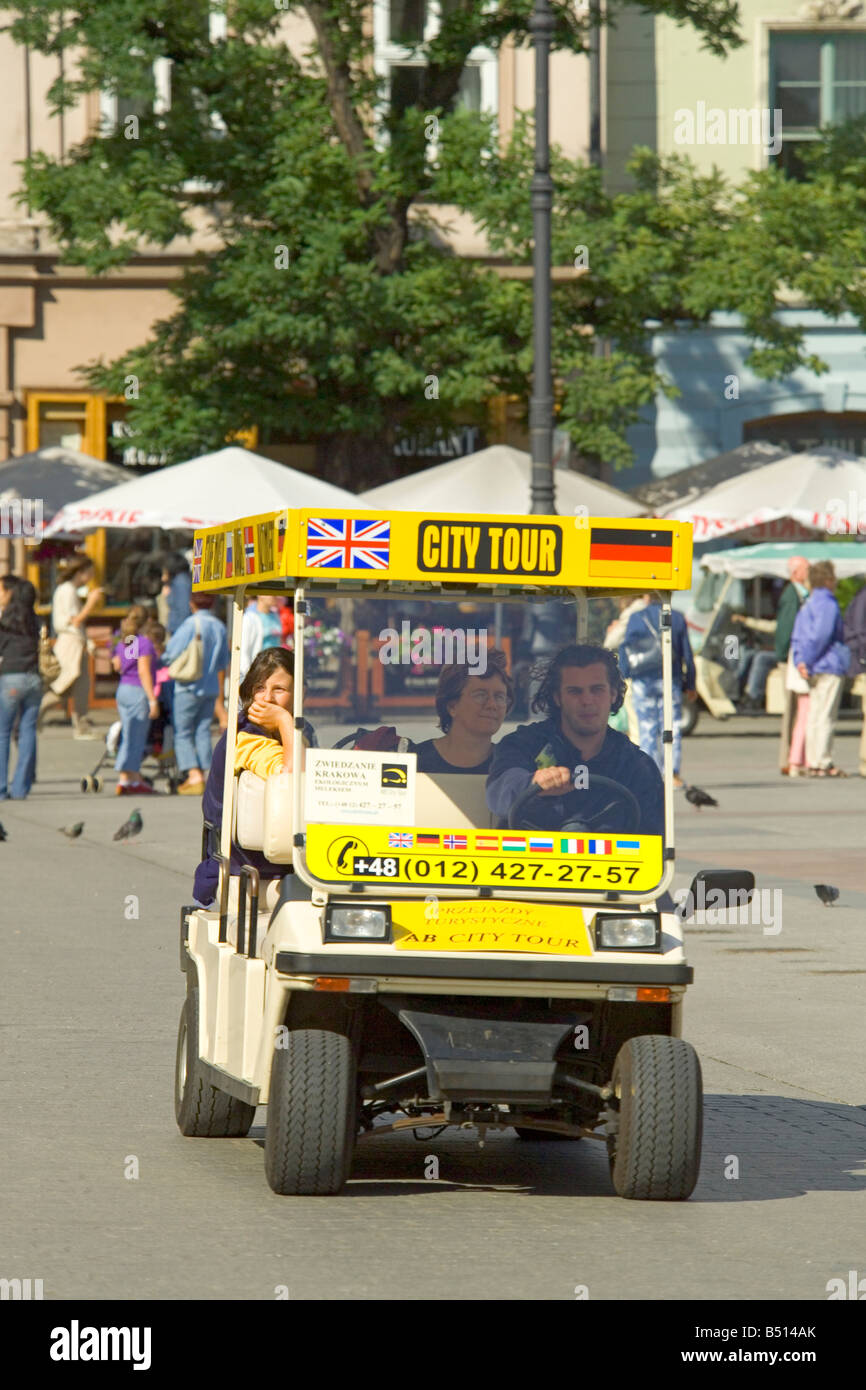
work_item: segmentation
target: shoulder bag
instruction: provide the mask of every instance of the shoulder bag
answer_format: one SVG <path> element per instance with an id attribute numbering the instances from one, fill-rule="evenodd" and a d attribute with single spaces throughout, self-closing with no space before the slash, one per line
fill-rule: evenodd
<path id="1" fill-rule="evenodd" d="M 44 686 L 50 686 L 59 677 L 61 670 L 61 664 L 53 649 L 53 644 L 48 632 L 47 626 L 43 625 L 40 632 L 38 655 L 38 670 Z"/>
<path id="2" fill-rule="evenodd" d="M 192 683 L 200 679 L 204 670 L 203 647 L 199 624 L 199 616 L 195 615 L 194 623 L 195 629 L 193 637 L 189 643 L 168 667 L 169 678 L 182 683 Z"/>
<path id="3" fill-rule="evenodd" d="M 644 615 L 640 615 L 646 630 L 646 637 L 642 632 L 635 645 L 627 642 L 626 647 L 629 668 L 628 677 L 641 679 L 650 678 L 661 673 L 662 665 L 662 652 L 660 631 L 657 631 Z"/>

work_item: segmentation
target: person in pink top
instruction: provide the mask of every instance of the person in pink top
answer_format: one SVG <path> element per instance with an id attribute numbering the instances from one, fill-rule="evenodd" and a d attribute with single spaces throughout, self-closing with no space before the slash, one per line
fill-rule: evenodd
<path id="1" fill-rule="evenodd" d="M 117 795 L 152 794 L 154 789 L 142 779 L 140 769 L 146 745 L 150 720 L 159 717 L 159 706 L 155 691 L 155 678 L 157 655 L 153 642 L 143 631 L 149 615 L 143 605 L 133 605 L 121 623 L 119 640 L 114 649 L 111 663 L 120 676 L 116 698 L 122 729 L 115 765 L 118 776 Z"/>

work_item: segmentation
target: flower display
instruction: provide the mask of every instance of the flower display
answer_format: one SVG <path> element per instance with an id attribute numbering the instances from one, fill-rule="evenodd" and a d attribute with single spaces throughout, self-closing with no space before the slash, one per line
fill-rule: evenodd
<path id="1" fill-rule="evenodd" d="M 304 649 L 306 658 L 328 659 L 338 657 L 350 646 L 349 638 L 339 627 L 318 619 L 306 624 L 304 630 Z M 285 643 L 291 651 L 294 647 L 294 638 L 289 636 Z"/>

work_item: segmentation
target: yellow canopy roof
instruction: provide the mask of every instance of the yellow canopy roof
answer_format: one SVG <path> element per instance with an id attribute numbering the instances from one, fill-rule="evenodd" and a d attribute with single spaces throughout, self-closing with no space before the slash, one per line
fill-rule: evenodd
<path id="1" fill-rule="evenodd" d="M 194 544 L 193 586 L 197 590 L 228 590 L 242 584 L 267 583 L 362 589 L 401 583 L 437 589 L 441 584 L 489 588 L 577 588 L 682 590 L 691 586 L 692 525 L 672 520 L 585 517 L 429 514 L 399 511 L 333 511 L 289 509 L 240 519 L 228 525 L 196 530 Z"/>

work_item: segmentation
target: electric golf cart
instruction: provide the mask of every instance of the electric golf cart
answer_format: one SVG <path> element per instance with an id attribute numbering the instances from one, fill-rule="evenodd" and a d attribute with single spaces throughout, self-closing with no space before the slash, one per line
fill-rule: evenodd
<path id="1" fill-rule="evenodd" d="M 187 980 L 178 1041 L 175 1115 L 184 1136 L 243 1137 L 266 1105 L 265 1172 L 279 1194 L 337 1194 L 350 1175 L 355 1144 L 395 1131 L 439 1125 L 514 1130 L 521 1139 L 600 1141 L 606 1145 L 614 1190 L 624 1198 L 688 1199 L 698 1178 L 702 1127 L 701 1073 L 697 1055 L 681 1036 L 683 999 L 693 975 L 684 953 L 683 924 L 668 894 L 674 872 L 670 594 L 691 584 L 691 527 L 677 522 L 369 513 L 287 510 L 196 533 L 194 588 L 233 597 L 230 696 L 222 824 L 213 828 L 221 883 L 212 908 L 183 907 L 179 959 Z M 649 589 L 661 593 L 664 678 L 664 784 L 652 825 L 631 785 L 575 767 L 574 790 L 553 799 L 532 779 L 502 817 L 490 814 L 485 770 L 420 770 L 419 742 L 437 734 L 437 672 L 467 664 L 478 689 L 465 684 L 497 747 L 512 734 L 505 677 L 484 684 L 490 649 L 508 653 L 510 637 L 527 604 L 565 600 L 562 643 L 599 642 L 620 594 Z M 235 772 L 241 621 L 249 588 L 289 596 L 294 606 L 294 773 Z M 263 854 L 276 875 L 267 879 L 248 862 L 232 872 L 243 851 Z M 359 715 L 379 730 L 358 729 Z"/>

